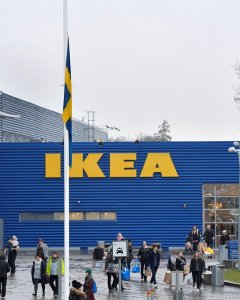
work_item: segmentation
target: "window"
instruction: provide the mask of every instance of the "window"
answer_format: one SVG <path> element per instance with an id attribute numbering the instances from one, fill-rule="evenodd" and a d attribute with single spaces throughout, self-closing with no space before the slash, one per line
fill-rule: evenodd
<path id="1" fill-rule="evenodd" d="M 84 220 L 93 221 L 97 220 L 102 221 L 115 221 L 116 219 L 116 213 L 114 212 L 70 212 L 69 215 L 69 220 L 72 221 L 82 221 Z M 19 220 L 20 222 L 29 221 L 64 221 L 64 212 L 50 212 L 52 213 L 46 212 L 38 212 L 40 213 L 35 212 L 31 212 L 25 213 L 25 212 L 19 214 Z"/>
<path id="2" fill-rule="evenodd" d="M 85 215 L 85 220 L 101 220 L 100 215 L 101 217 L 100 212 L 86 212 Z"/>
<path id="3" fill-rule="evenodd" d="M 239 188 L 238 184 L 207 184 L 203 186 L 204 216 L 204 230 L 209 223 L 215 232 L 216 239 L 217 243 L 218 243 L 222 230 L 226 230 L 231 237 L 231 239 L 236 239 L 237 232 L 238 216 L 238 208 L 239 204 L 238 195 Z"/>
<path id="4" fill-rule="evenodd" d="M 114 212 L 101 212 L 101 220 L 114 220 L 115 222 L 116 218 L 116 213 Z"/>

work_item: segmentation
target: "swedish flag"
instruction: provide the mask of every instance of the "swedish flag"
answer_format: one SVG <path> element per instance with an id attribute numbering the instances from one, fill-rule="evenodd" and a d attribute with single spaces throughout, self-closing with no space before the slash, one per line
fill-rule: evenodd
<path id="1" fill-rule="evenodd" d="M 68 131 L 69 141 L 69 165 L 71 168 L 72 164 L 72 91 L 71 74 L 70 55 L 69 44 L 69 40 L 68 38 L 67 53 L 66 59 L 65 78 L 64 101 L 63 106 L 63 110 L 62 117 L 65 125 Z"/>

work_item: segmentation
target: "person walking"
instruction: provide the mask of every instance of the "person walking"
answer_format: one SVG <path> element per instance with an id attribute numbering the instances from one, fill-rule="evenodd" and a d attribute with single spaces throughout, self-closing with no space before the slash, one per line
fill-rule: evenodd
<path id="1" fill-rule="evenodd" d="M 167 269 L 171 271 L 176 271 L 176 261 L 178 253 L 177 252 L 173 252 L 169 258 L 168 260 Z"/>
<path id="2" fill-rule="evenodd" d="M 198 247 L 200 240 L 200 233 L 197 227 L 195 226 L 193 226 L 193 227 L 189 234 L 189 240 L 190 240 L 192 245 L 193 251 L 194 252 L 198 251 Z"/>
<path id="3" fill-rule="evenodd" d="M 192 273 L 193 283 L 193 289 L 196 283 L 197 283 L 197 291 L 200 291 L 201 287 L 202 279 L 202 275 L 206 270 L 205 262 L 203 258 L 201 257 L 200 256 L 198 252 L 196 252 L 195 251 L 194 256 L 191 260 L 190 265 L 190 273 Z"/>
<path id="4" fill-rule="evenodd" d="M 138 252 L 138 258 L 140 259 L 141 267 L 141 280 L 145 282 L 147 282 L 147 276 L 145 274 L 145 270 L 146 272 L 148 265 L 149 267 L 149 250 L 150 250 L 148 246 L 146 241 L 143 241 L 142 245 Z"/>
<path id="5" fill-rule="evenodd" d="M 92 277 L 92 273 L 91 269 L 87 269 L 85 272 L 85 280 L 83 290 L 86 294 L 87 296 L 86 300 L 95 300 L 94 294 L 92 290 L 94 282 L 93 278 Z"/>
<path id="6" fill-rule="evenodd" d="M 61 271 L 62 276 L 63 274 L 64 276 L 64 263 L 62 259 L 60 263 L 60 259 L 58 253 L 54 251 L 53 253 L 52 251 L 52 256 L 50 257 L 49 258 L 47 262 L 46 273 L 48 277 L 49 275 L 49 283 L 53 292 L 53 296 L 56 298 L 58 294 L 58 276 Z"/>
<path id="7" fill-rule="evenodd" d="M 36 255 L 36 256 L 31 269 L 32 280 L 34 287 L 34 292 L 32 295 L 36 297 L 37 297 L 38 285 L 38 283 L 41 283 L 42 289 L 42 296 L 45 296 L 45 290 L 46 272 L 46 267 L 45 263 L 40 256 Z"/>
<path id="8" fill-rule="evenodd" d="M 156 276 L 158 268 L 160 264 L 160 252 L 158 250 L 158 244 L 153 244 L 152 246 L 152 250 L 150 250 L 149 255 L 149 262 L 152 273 L 152 277 L 151 278 L 150 283 L 153 283 L 155 286 L 155 288 L 159 288 L 158 287 L 156 280 Z"/>
<path id="9" fill-rule="evenodd" d="M 204 238 L 206 245 L 207 243 L 207 247 L 213 248 L 214 236 L 214 231 L 212 230 L 210 225 L 207 225 L 206 230 L 203 235 L 203 240 Z"/>
<path id="10" fill-rule="evenodd" d="M 85 292 L 83 292 L 82 288 L 82 284 L 79 282 L 75 280 L 73 280 L 72 283 L 72 288 L 70 289 L 69 300 L 84 300 L 88 297 L 87 296 Z"/>
<path id="11" fill-rule="evenodd" d="M 20 247 L 19 248 L 19 243 L 17 238 L 14 234 L 8 241 L 8 242 L 7 246 L 6 246 L 4 251 L 6 252 L 7 250 L 8 254 L 8 263 L 10 267 L 10 275 L 14 275 L 16 271 L 16 267 L 15 263 L 16 261 L 17 253 Z"/>
<path id="12" fill-rule="evenodd" d="M 223 230 L 221 235 L 220 238 L 220 245 L 225 245 L 230 239 L 229 235 L 228 235 L 226 230 Z"/>
<path id="13" fill-rule="evenodd" d="M 4 252 L 1 251 L 0 254 L 0 280 L 1 298 L 4 299 L 5 299 L 6 292 L 7 278 L 7 273 L 10 272 L 10 267 L 8 263 L 7 261 L 6 263 L 6 258 Z"/>
<path id="14" fill-rule="evenodd" d="M 114 290 L 118 290 L 117 286 L 119 281 L 118 278 L 117 267 L 117 263 L 116 258 L 115 260 L 112 253 L 112 249 L 108 252 L 105 263 L 105 270 L 107 274 L 108 280 L 108 289 L 110 293 L 114 291 Z M 113 277 L 113 282 L 111 282 L 111 280 Z"/>
<path id="15" fill-rule="evenodd" d="M 36 250 L 36 256 L 39 256 L 43 261 L 44 259 L 45 264 L 47 263 L 48 255 L 48 245 L 45 243 L 44 242 L 42 238 L 41 237 L 38 241 L 38 244 Z"/>

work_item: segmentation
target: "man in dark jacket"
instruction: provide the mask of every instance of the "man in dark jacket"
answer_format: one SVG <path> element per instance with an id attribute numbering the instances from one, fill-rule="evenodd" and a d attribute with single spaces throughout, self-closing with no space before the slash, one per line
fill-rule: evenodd
<path id="1" fill-rule="evenodd" d="M 142 247 L 139 249 L 138 254 L 139 259 L 140 257 L 141 267 L 141 279 L 145 281 L 143 282 L 147 282 L 147 277 L 144 273 L 144 272 L 147 268 L 149 264 L 149 249 L 145 240 L 142 244 Z"/>
<path id="2" fill-rule="evenodd" d="M 10 268 L 9 264 L 5 261 L 6 258 L 3 252 L 0 252 L 0 277 L 1 293 L 1 297 L 4 298 L 6 294 L 7 277 L 7 273 L 10 272 Z"/>
<path id="3" fill-rule="evenodd" d="M 211 229 L 210 225 L 207 225 L 206 231 L 205 231 L 203 235 L 203 239 L 204 239 L 207 245 L 207 247 L 213 248 L 214 234 L 213 230 Z"/>

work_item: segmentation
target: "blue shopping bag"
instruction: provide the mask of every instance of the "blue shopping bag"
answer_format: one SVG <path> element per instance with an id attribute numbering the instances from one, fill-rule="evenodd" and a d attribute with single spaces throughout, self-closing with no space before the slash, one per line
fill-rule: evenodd
<path id="1" fill-rule="evenodd" d="M 139 261 L 136 257 L 135 262 L 135 263 L 132 269 L 132 272 L 135 273 L 140 273 L 140 268 Z"/>
<path id="2" fill-rule="evenodd" d="M 130 280 L 130 272 L 129 268 L 125 267 L 123 269 L 122 267 L 121 276 L 122 280 L 126 281 Z"/>

